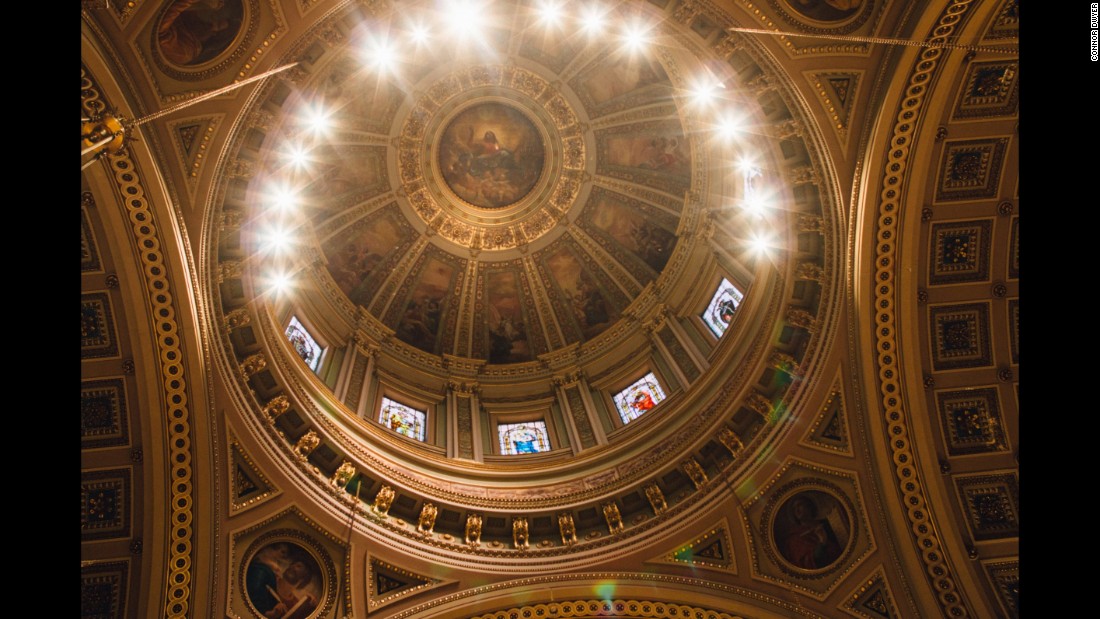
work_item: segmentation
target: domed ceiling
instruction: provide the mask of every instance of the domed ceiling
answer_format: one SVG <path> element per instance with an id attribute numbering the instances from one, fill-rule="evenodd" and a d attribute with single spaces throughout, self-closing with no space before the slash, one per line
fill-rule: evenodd
<path id="1" fill-rule="evenodd" d="M 217 272 L 230 342 L 248 385 L 288 449 L 309 436 L 305 452 L 327 477 L 345 459 L 365 476 L 364 493 L 395 489 L 411 523 L 425 504 L 444 502 L 445 519 L 459 524 L 477 509 L 537 509 L 546 516 L 503 514 L 485 532 L 510 539 L 504 520 L 531 516 L 552 538 L 551 512 L 567 505 L 593 516 L 581 532 L 599 535 L 601 509 L 619 493 L 632 494 L 626 516 L 641 518 L 648 483 L 677 503 L 735 461 L 747 471 L 763 462 L 741 455 L 742 448 L 763 449 L 782 428 L 774 424 L 798 397 L 797 367 L 811 367 L 825 287 L 827 229 L 835 225 L 813 152 L 776 79 L 742 40 L 706 20 L 693 31 L 644 6 L 627 3 L 567 21 L 526 5 L 498 2 L 482 12 L 460 4 L 450 14 L 431 5 L 410 5 L 390 14 L 334 13 L 297 44 L 296 65 L 253 97 L 225 169 Z M 520 424 L 542 424 L 539 453 L 511 455 L 499 429 Z M 317 342 L 317 352 L 293 349 L 282 334 L 291 319 Z M 266 306 L 259 323 L 241 317 Z M 417 39 L 423 30 L 440 39 L 432 44 Z M 396 407 L 411 423 L 385 416 Z"/>
<path id="2" fill-rule="evenodd" d="M 91 127 L 126 130 L 82 167 L 82 604 L 127 615 L 260 617 L 275 600 L 250 577 L 294 553 L 311 572 L 305 612 L 315 619 L 381 613 L 392 617 L 617 616 L 813 617 L 1008 616 L 1018 615 L 1018 114 L 1017 1 L 948 3 L 661 0 L 609 3 L 334 0 L 136 0 L 126 3 L 82 2 L 82 113 Z M 926 47 L 888 45 L 901 37 Z"/>
<path id="3" fill-rule="evenodd" d="M 681 273 L 669 264 L 683 235 L 695 233 L 703 212 L 733 206 L 741 193 L 739 174 L 729 167 L 753 139 L 723 139 L 714 128 L 723 120 L 748 122 L 756 102 L 733 99 L 720 108 L 696 99 L 696 90 L 721 89 L 734 78 L 729 67 L 716 73 L 697 57 L 699 42 L 683 41 L 639 7 L 624 6 L 599 16 L 609 24 L 636 29 L 636 43 L 583 31 L 572 32 L 527 8 L 497 3 L 482 23 L 470 23 L 452 34 L 447 19 L 481 19 L 478 15 L 454 17 L 422 6 L 393 19 L 334 18 L 329 27 L 344 39 L 339 48 L 320 47 L 298 66 L 293 89 L 272 91 L 264 108 L 280 111 L 259 153 L 264 180 L 252 183 L 248 209 L 260 219 L 275 186 L 292 192 L 300 210 L 283 224 L 320 255 L 327 277 L 315 284 L 349 324 L 360 307 L 402 343 L 434 355 L 447 354 L 493 364 L 526 363 L 567 346 L 590 342 L 615 325 L 650 283 L 676 281 Z M 455 45 L 417 44 L 416 27 L 429 28 Z M 303 126 L 309 114 L 325 117 L 324 131 Z M 296 148 L 304 159 L 288 164 L 285 154 Z"/>

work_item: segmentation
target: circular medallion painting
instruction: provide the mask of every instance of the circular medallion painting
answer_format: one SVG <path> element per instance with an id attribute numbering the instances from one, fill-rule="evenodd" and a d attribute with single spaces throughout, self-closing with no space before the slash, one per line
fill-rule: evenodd
<path id="1" fill-rule="evenodd" d="M 845 20 L 853 15 L 862 7 L 864 0 L 788 0 L 787 4 L 799 14 L 804 17 L 821 22 L 836 22 Z"/>
<path id="2" fill-rule="evenodd" d="M 242 0 L 173 0 L 162 16 L 157 28 L 157 44 L 162 56 L 170 63 L 183 67 L 202 64 L 218 56 L 228 48 L 241 30 L 244 10 Z"/>
<path id="3" fill-rule="evenodd" d="M 545 146 L 535 125 L 520 111 L 501 103 L 481 103 L 463 110 L 451 120 L 441 136 L 438 152 L 439 168 L 448 187 L 461 199 L 472 205 L 488 209 L 502 208 L 515 203 L 527 195 L 537 183 L 542 173 L 545 160 Z"/>
<path id="4" fill-rule="evenodd" d="M 787 498 L 779 508 L 772 526 L 772 535 L 775 546 L 780 556 L 795 567 L 808 570 L 817 570 L 829 567 L 840 558 L 850 539 L 850 517 L 840 502 L 830 494 L 821 491 L 806 490 Z"/>
<path id="5" fill-rule="evenodd" d="M 303 547 L 292 541 L 278 541 L 263 545 L 248 562 L 245 578 L 245 589 L 250 603 L 262 616 L 272 619 L 305 619 L 311 616 L 318 608 L 325 596 L 324 575 L 317 558 Z"/>

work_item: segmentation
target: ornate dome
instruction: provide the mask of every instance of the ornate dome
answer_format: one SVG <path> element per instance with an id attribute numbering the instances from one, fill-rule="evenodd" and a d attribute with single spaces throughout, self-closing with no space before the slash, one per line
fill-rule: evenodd
<path id="1" fill-rule="evenodd" d="M 810 367 L 819 309 L 837 266 L 823 263 L 834 216 L 817 161 L 778 85 L 741 39 L 725 35 L 719 49 L 654 10 L 625 4 L 602 16 L 609 23 L 636 29 L 638 41 L 556 30 L 526 6 L 497 2 L 475 38 L 457 46 L 415 46 L 408 23 L 445 31 L 448 18 L 427 5 L 365 20 L 355 11 L 332 14 L 300 43 L 305 60 L 254 96 L 224 170 L 220 244 L 221 305 L 229 315 L 263 310 L 265 319 L 229 333 L 236 358 L 262 352 L 266 367 L 250 377 L 261 406 L 290 397 L 274 425 L 292 444 L 309 429 L 327 449 L 327 462 L 312 461 L 328 477 L 343 460 L 384 475 L 364 479 L 372 496 L 386 485 L 417 507 L 406 514 L 412 525 L 428 501 L 443 510 L 453 547 L 462 547 L 463 524 L 472 515 L 490 512 L 482 534 L 495 546 L 507 546 L 516 517 L 539 523 L 531 533 L 539 548 L 562 552 L 552 517 L 565 508 L 594 513 L 629 493 L 631 525 L 645 519 L 647 484 L 686 510 L 690 488 L 731 466 L 750 470 L 754 458 L 738 459 L 744 445 L 763 450 L 781 427 L 770 423 L 797 394 L 795 367 Z M 538 455 L 511 455 L 498 428 L 525 422 L 540 435 Z M 316 344 L 294 351 L 281 332 L 289 319 Z M 748 243 L 758 238 L 803 250 L 782 255 Z M 813 220 L 813 238 L 799 242 L 799 223 Z M 580 528 L 594 540 L 603 524 L 598 517 Z M 276 277 L 293 283 L 273 288 Z"/>
<path id="2" fill-rule="evenodd" d="M 85 591 L 122 567 L 107 540 L 156 537 L 145 557 L 124 564 L 145 609 L 256 618 L 300 606 L 310 619 L 390 612 L 392 617 L 631 616 L 643 617 L 954 616 L 1015 615 L 1018 519 L 1015 458 L 1018 307 L 1017 67 L 1014 2 L 982 7 L 960 0 L 937 12 L 901 3 L 677 0 L 594 4 L 527 1 L 172 0 L 156 7 L 138 0 L 121 7 L 86 8 L 82 73 L 83 148 L 111 136 L 82 174 L 82 396 L 85 552 Z M 957 31 L 984 42 L 965 52 L 940 46 Z M 124 489 L 135 509 L 101 507 Z M 925 48 L 886 45 L 912 31 Z M 126 399 L 158 414 L 125 414 Z"/>

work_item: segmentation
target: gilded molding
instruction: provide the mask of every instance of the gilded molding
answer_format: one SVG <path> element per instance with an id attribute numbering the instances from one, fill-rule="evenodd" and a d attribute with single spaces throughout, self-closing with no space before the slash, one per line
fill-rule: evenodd
<path id="1" fill-rule="evenodd" d="M 173 289 L 162 249 L 165 245 L 161 239 L 153 211 L 146 196 L 144 181 L 128 149 L 124 148 L 117 155 L 107 155 L 107 175 L 113 178 L 126 218 L 132 223 L 133 247 L 144 248 L 137 253 L 141 262 L 145 295 L 149 301 L 154 323 L 153 328 L 160 363 L 156 365 L 165 401 L 167 458 L 170 482 L 167 516 L 167 537 L 172 540 L 166 563 L 166 589 L 164 593 L 165 615 L 173 619 L 188 616 L 191 594 L 192 562 L 192 462 L 188 376 L 184 365 L 180 330 L 175 318 L 176 308 L 172 295 Z M 100 99 L 99 91 L 82 65 L 82 108 L 86 110 L 102 109 L 105 105 Z"/>
<path id="2" fill-rule="evenodd" d="M 620 512 L 617 503 L 612 501 L 603 504 L 602 511 L 608 526 L 609 532 L 614 534 L 622 531 L 624 527 Z"/>
<path id="3" fill-rule="evenodd" d="M 374 499 L 373 504 L 374 509 L 380 516 L 385 516 L 390 508 L 395 497 L 395 492 L 393 488 L 387 485 L 383 485 L 379 490 Z"/>
<path id="4" fill-rule="evenodd" d="M 922 49 L 913 63 L 904 97 L 900 103 L 890 143 L 891 148 L 882 164 L 884 172 L 877 208 L 875 239 L 875 279 L 873 308 L 877 377 L 885 424 L 883 437 L 896 465 L 894 471 L 914 543 L 925 565 L 925 574 L 945 616 L 966 617 L 970 614 L 943 552 L 936 526 L 933 522 L 910 442 L 908 414 L 903 405 L 900 360 L 894 351 L 899 349 L 897 340 L 898 324 L 894 308 L 899 304 L 900 293 L 895 284 L 899 276 L 900 262 L 895 259 L 900 219 L 896 213 L 905 206 L 902 201 L 903 187 L 909 179 L 906 173 L 913 139 L 929 88 L 940 66 L 945 50 L 935 47 Z M 949 42 L 971 6 L 972 0 L 951 0 L 927 36 L 930 42 Z"/>
<path id="5" fill-rule="evenodd" d="M 563 512 L 558 514 L 557 519 L 561 536 L 562 543 L 567 546 L 575 544 L 577 540 L 575 524 L 571 512 Z"/>
<path id="6" fill-rule="evenodd" d="M 467 544 L 474 546 L 480 545 L 480 539 L 482 532 L 482 518 L 481 514 L 471 513 L 467 515 L 464 540 Z"/>
<path id="7" fill-rule="evenodd" d="M 314 429 L 310 429 L 307 433 L 301 436 L 294 447 L 294 452 L 298 460 L 305 461 L 308 457 L 320 444 L 320 438 Z"/>
<path id="8" fill-rule="evenodd" d="M 422 508 L 418 519 L 417 530 L 423 534 L 431 534 L 433 530 L 438 513 L 438 509 L 433 503 L 425 503 Z"/>
<path id="9" fill-rule="evenodd" d="M 696 490 L 702 489 L 709 480 L 704 470 L 694 457 L 690 457 L 680 463 L 681 468 L 692 482 Z"/>
<path id="10" fill-rule="evenodd" d="M 651 482 L 645 486 L 644 491 L 649 502 L 656 515 L 660 515 L 668 509 L 668 506 L 662 491 L 656 483 Z"/>
<path id="11" fill-rule="evenodd" d="M 513 521 L 513 540 L 515 549 L 526 550 L 529 546 L 528 522 L 526 517 L 516 517 Z"/>
<path id="12" fill-rule="evenodd" d="M 342 488 L 347 485 L 357 473 L 355 466 L 349 461 L 345 459 L 334 473 L 330 481 L 331 485 Z"/>

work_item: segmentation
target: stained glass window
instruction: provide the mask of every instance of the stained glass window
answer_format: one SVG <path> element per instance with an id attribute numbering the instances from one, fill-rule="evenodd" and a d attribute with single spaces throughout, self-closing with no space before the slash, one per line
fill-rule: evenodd
<path id="1" fill-rule="evenodd" d="M 629 423 L 657 405 L 666 397 L 652 371 L 623 390 L 613 396 L 614 403 L 624 423 Z"/>
<path id="2" fill-rule="evenodd" d="M 534 421 L 510 424 L 498 424 L 498 431 L 501 454 L 519 454 L 544 452 L 550 449 L 545 421 Z"/>
<path id="3" fill-rule="evenodd" d="M 381 424 L 398 433 L 420 441 L 425 441 L 426 412 L 415 409 L 384 397 L 382 403 L 379 419 Z"/>
<path id="4" fill-rule="evenodd" d="M 322 349 L 297 318 L 292 316 L 289 324 L 286 329 L 285 334 L 288 339 L 298 354 L 315 373 L 319 369 L 322 353 Z"/>
<path id="5" fill-rule="evenodd" d="M 701 317 L 708 327 L 716 337 L 720 338 L 729 326 L 736 310 L 743 298 L 743 294 L 727 280 L 723 278 L 707 308 Z"/>

